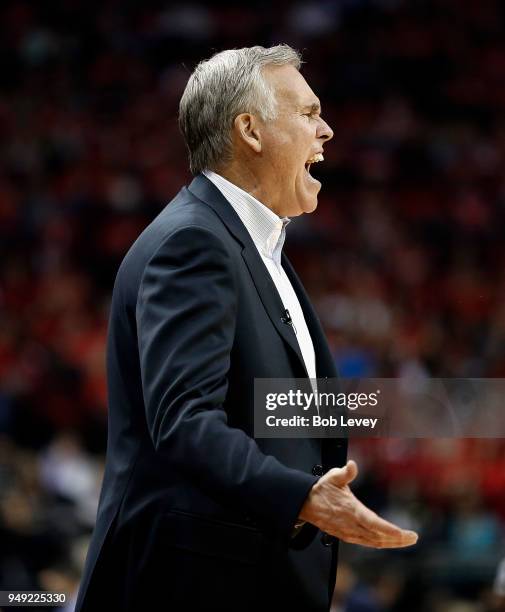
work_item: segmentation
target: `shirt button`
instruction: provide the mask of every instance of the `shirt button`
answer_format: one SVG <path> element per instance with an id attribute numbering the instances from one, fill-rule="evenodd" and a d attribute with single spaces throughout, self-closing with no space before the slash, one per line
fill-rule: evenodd
<path id="1" fill-rule="evenodd" d="M 313 466 L 312 470 L 312 474 L 315 476 L 323 476 L 324 474 L 324 470 L 322 466 L 323 465 L 317 464 Z"/>
<path id="2" fill-rule="evenodd" d="M 335 538 L 327 533 L 323 533 L 321 537 L 321 542 L 324 546 L 328 547 L 332 545 L 335 540 Z"/>

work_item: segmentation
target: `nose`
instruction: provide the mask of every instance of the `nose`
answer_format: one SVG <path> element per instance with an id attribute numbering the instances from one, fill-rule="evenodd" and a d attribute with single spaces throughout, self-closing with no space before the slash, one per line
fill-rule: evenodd
<path id="1" fill-rule="evenodd" d="M 332 130 L 328 124 L 321 118 L 320 119 L 319 126 L 318 128 L 317 137 L 325 141 L 332 139 L 334 134 Z"/>

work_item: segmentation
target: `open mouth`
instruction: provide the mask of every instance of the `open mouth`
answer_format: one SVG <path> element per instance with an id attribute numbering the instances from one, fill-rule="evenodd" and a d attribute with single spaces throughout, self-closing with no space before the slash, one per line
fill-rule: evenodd
<path id="1" fill-rule="evenodd" d="M 314 155 L 306 162 L 305 163 L 305 169 L 309 177 L 313 180 L 314 180 L 310 173 L 310 169 L 312 164 L 324 161 L 324 156 L 320 153 L 318 153 Z"/>

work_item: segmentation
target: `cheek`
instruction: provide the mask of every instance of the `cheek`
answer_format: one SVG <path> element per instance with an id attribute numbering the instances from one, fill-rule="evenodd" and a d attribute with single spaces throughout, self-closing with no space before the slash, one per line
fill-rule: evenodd
<path id="1" fill-rule="evenodd" d="M 293 155 L 291 148 L 279 149 L 276 155 L 274 152 L 274 160 L 272 164 L 272 169 L 277 170 L 281 170 L 282 168 L 283 173 L 276 176 L 276 180 L 282 180 L 297 174 L 300 169 L 300 163 L 299 156 Z"/>

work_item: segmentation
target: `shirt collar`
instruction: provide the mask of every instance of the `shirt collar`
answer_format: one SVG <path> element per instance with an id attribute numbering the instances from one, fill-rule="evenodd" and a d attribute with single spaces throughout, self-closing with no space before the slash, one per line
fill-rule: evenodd
<path id="1" fill-rule="evenodd" d="M 202 172 L 221 192 L 234 209 L 245 226 L 259 251 L 264 255 L 272 259 L 279 265 L 283 246 L 285 239 L 285 227 L 291 220 L 286 217 L 280 217 L 250 194 L 213 171 L 207 170 Z"/>

